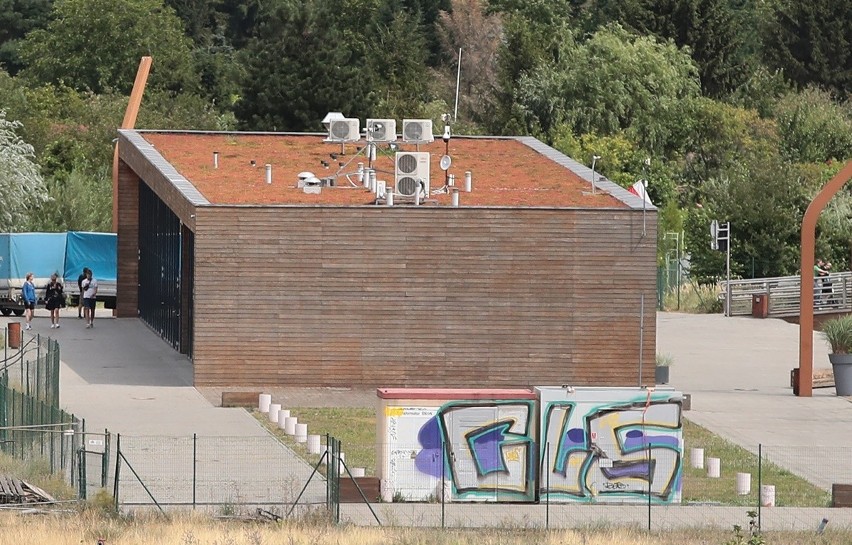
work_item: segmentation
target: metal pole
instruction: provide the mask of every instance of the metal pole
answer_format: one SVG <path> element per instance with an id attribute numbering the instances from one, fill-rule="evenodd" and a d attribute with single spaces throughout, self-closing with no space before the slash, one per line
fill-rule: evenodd
<path id="1" fill-rule="evenodd" d="M 644 334 L 644 294 L 640 294 L 640 318 L 639 347 L 639 367 L 638 386 L 642 387 L 643 360 Z"/>
<path id="2" fill-rule="evenodd" d="M 731 236 L 730 222 L 727 222 L 726 233 L 727 244 L 726 269 L 727 278 L 726 297 L 726 315 L 731 317 L 731 291 L 730 286 L 731 278 L 730 263 L 731 247 L 732 243 Z"/>
<path id="3" fill-rule="evenodd" d="M 121 450 L 120 449 L 120 432 L 118 435 L 117 433 L 116 448 L 117 453 L 116 458 L 116 465 L 114 483 L 114 503 L 115 511 L 118 512 L 119 510 L 119 493 L 120 471 Z"/>
<path id="4" fill-rule="evenodd" d="M 761 508 L 762 504 L 760 496 L 761 492 L 762 482 L 762 445 L 763 444 L 759 443 L 758 448 L 758 512 L 758 528 L 761 528 L 762 521 L 761 520 Z"/>
<path id="5" fill-rule="evenodd" d="M 458 64 L 457 73 L 457 86 L 456 91 L 454 112 L 453 121 L 454 123 L 457 122 L 457 115 L 459 98 L 460 78 L 461 65 L 462 53 L 462 47 L 459 50 Z"/>
<path id="6" fill-rule="evenodd" d="M 546 461 L 545 460 L 546 468 L 546 484 L 547 488 L 546 490 L 547 494 L 546 499 L 546 521 L 545 530 L 549 529 L 549 520 L 550 478 L 550 458 L 549 454 L 550 448 L 550 444 L 551 443 L 547 442 L 545 451 Z"/>
<path id="7" fill-rule="evenodd" d="M 446 490 L 445 481 L 445 465 L 445 458 L 446 446 L 444 441 L 442 437 L 441 462 L 441 529 L 445 528 L 445 488 Z"/>
<path id="8" fill-rule="evenodd" d="M 647 457 L 648 479 L 648 501 L 647 505 L 648 521 L 648 532 L 650 533 L 652 529 L 651 508 L 652 483 L 651 464 L 651 446 L 648 442 L 647 449 Z"/>
<path id="9" fill-rule="evenodd" d="M 196 500 L 197 478 L 197 435 L 195 432 L 193 435 L 193 464 L 192 487 L 192 505 L 193 511 L 196 507 Z"/>

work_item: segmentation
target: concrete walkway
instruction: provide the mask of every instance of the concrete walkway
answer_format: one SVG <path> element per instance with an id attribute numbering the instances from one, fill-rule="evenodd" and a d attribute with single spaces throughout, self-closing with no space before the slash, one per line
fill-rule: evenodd
<path id="1" fill-rule="evenodd" d="M 60 403 L 63 409 L 85 420 L 87 432 L 121 434 L 121 449 L 126 458 L 160 503 L 192 503 L 194 485 L 197 501 L 233 505 L 244 503 L 269 504 L 271 498 L 291 503 L 314 469 L 265 430 L 251 414 L 242 408 L 223 408 L 212 405 L 192 385 L 192 366 L 189 360 L 175 351 L 138 319 L 96 318 L 94 329 L 86 329 L 83 320 L 77 319 L 75 308 L 64 311 L 60 329 L 51 329 L 46 310 L 38 310 L 30 333 L 50 336 L 60 343 Z M 125 466 L 121 481 L 121 502 L 151 504 L 147 494 Z M 325 483 L 315 478 L 306 497 L 307 502 L 325 502 Z M 110 465 L 110 477 L 115 463 L 113 449 Z M 99 451 L 101 442 L 86 449 Z M 4 322 L 24 319 L 9 317 Z M 100 436 L 87 434 L 87 439 Z M 100 474 L 93 469 L 87 473 Z"/>
<path id="2" fill-rule="evenodd" d="M 692 395 L 692 410 L 684 414 L 688 419 L 754 452 L 762 445 L 764 453 L 772 460 L 826 489 L 833 483 L 852 483 L 852 398 L 837 397 L 833 388 L 815 389 L 812 398 L 795 397 L 790 386 L 790 370 L 798 366 L 798 326 L 781 320 L 670 313 L 658 313 L 657 352 L 673 355 L 674 363 L 670 370 L 670 385 Z M 814 337 L 814 368 L 829 368 L 827 344 L 817 332 Z"/>

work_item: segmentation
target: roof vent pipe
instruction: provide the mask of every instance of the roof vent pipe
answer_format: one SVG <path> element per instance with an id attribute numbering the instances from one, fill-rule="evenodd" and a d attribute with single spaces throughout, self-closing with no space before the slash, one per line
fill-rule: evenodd
<path id="1" fill-rule="evenodd" d="M 394 204 L 394 197 L 393 199 L 394 194 L 393 191 L 389 190 L 386 193 L 386 205 L 389 206 L 393 206 Z"/>
<path id="2" fill-rule="evenodd" d="M 447 185 L 450 187 L 454 187 L 455 185 L 455 174 L 448 174 L 448 178 Z"/>
<path id="3" fill-rule="evenodd" d="M 382 180 L 383 181 L 377 181 L 376 184 L 376 198 L 378 199 L 383 198 L 386 192 L 386 181 Z"/>
<path id="4" fill-rule="evenodd" d="M 362 182 L 363 182 L 364 189 L 365 188 L 369 189 L 370 183 L 370 173 L 371 169 L 368 168 L 364 170 L 363 178 Z"/>
<path id="5" fill-rule="evenodd" d="M 364 182 L 364 163 L 359 161 L 357 170 L 358 182 L 363 184 Z"/>
<path id="6" fill-rule="evenodd" d="M 472 172 L 470 171 L 466 171 L 465 174 L 465 182 L 464 189 L 465 187 L 465 192 L 469 192 L 468 193 L 472 191 Z"/>
<path id="7" fill-rule="evenodd" d="M 265 166 L 266 170 L 265 179 L 267 184 L 271 184 L 272 182 L 272 165 L 270 164 L 266 164 Z"/>
<path id="8" fill-rule="evenodd" d="M 459 205 L 459 192 L 458 188 L 454 187 L 452 188 L 451 189 L 451 203 L 452 207 L 458 207 Z"/>
<path id="9" fill-rule="evenodd" d="M 375 193 L 377 190 L 377 182 L 376 173 L 375 169 L 371 169 L 370 172 L 370 190 Z"/>
<path id="10" fill-rule="evenodd" d="M 214 169 L 218 169 L 219 163 L 219 152 L 214 150 L 213 155 L 213 165 Z"/>

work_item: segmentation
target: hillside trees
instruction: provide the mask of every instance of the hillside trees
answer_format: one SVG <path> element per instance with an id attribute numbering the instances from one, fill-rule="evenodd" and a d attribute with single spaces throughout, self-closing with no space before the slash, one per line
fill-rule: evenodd
<path id="1" fill-rule="evenodd" d="M 848 97 L 852 86 L 852 3 L 848 0 L 812 0 L 805 2 L 794 0 L 778 0 L 773 3 L 771 18 L 763 28 L 763 58 L 769 68 L 782 70 L 786 76 L 800 88 L 812 85 L 825 88 L 840 97 Z"/>
<path id="2" fill-rule="evenodd" d="M 37 164 L 32 146 L 23 141 L 17 133 L 21 126 L 20 122 L 7 119 L 5 110 L 0 110 L 0 194 L 4 195 L 0 202 L 0 231 L 17 231 L 27 223 L 28 212 L 47 199 L 44 183 Z"/>
<path id="3" fill-rule="evenodd" d="M 34 82 L 66 85 L 78 91 L 90 91 L 98 94 L 112 89 L 127 95 L 132 87 L 140 57 L 147 55 L 157 58 L 148 83 L 153 88 L 165 89 L 175 93 L 193 93 L 199 90 L 199 78 L 192 61 L 190 40 L 185 36 L 181 22 L 170 8 L 165 7 L 160 0 L 56 0 L 53 6 L 52 19 L 45 29 L 35 30 L 27 35 L 20 47 L 20 54 L 27 66 L 21 73 Z"/>

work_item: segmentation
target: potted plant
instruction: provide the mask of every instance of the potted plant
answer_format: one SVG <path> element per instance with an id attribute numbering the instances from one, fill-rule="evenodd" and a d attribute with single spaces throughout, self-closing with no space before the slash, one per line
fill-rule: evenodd
<path id="1" fill-rule="evenodd" d="M 669 380 L 669 369 L 673 361 L 672 355 L 656 353 L 655 372 L 655 384 L 668 384 Z"/>
<path id="2" fill-rule="evenodd" d="M 845 315 L 840 317 L 828 320 L 822 324 L 822 334 L 830 346 L 829 359 L 832 365 L 836 391 L 838 396 L 852 396 L 852 315 Z"/>

